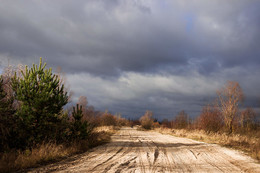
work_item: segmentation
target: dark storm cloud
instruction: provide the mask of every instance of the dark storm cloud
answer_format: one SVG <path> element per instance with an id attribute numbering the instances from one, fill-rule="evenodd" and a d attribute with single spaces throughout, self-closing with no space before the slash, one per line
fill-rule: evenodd
<path id="1" fill-rule="evenodd" d="M 0 27 L 2 32 L 0 36 L 1 40 L 0 51 L 15 59 L 31 59 L 34 57 L 44 56 L 51 64 L 57 65 L 61 65 L 67 70 L 73 72 L 82 71 L 99 74 L 115 74 L 118 70 L 127 71 L 139 71 L 144 72 L 155 68 L 159 65 L 171 63 L 177 65 L 186 63 L 185 48 L 186 41 L 181 38 L 178 33 L 183 31 L 172 32 L 169 28 L 165 29 L 161 23 L 154 22 L 149 8 L 139 3 L 129 3 L 125 1 L 116 2 L 112 1 L 83 1 L 76 3 L 70 1 L 51 3 L 48 1 L 16 2 L 4 1 L 1 10 Z"/>
<path id="2" fill-rule="evenodd" d="M 255 2 L 249 3 L 242 1 L 230 3 L 222 3 L 222 8 L 218 9 L 207 2 L 201 2 L 201 7 L 197 4 L 184 1 L 184 5 L 179 1 L 154 1 L 147 3 L 140 1 L 77 1 L 77 3 L 70 1 L 2 1 L 0 23 L 1 34 L 0 53 L 7 53 L 10 57 L 20 59 L 29 59 L 41 56 L 45 57 L 53 65 L 59 65 L 72 72 L 83 71 L 99 75 L 103 74 L 112 75 L 120 71 L 129 71 L 150 72 L 157 71 L 166 66 L 187 68 L 189 59 L 205 60 L 199 65 L 206 70 L 217 70 L 217 68 L 207 68 L 217 61 L 227 67 L 253 62 L 259 63 L 259 52 L 257 46 L 259 42 L 259 3 Z"/>
<path id="3" fill-rule="evenodd" d="M 259 46 L 260 42 L 260 2 L 256 0 L 249 1 L 245 0 L 232 0 L 228 1 L 206 0 L 193 1 L 187 0 L 164 1 L 158 0 L 149 1 L 107 0 L 86 0 L 73 1 L 69 0 L 9 1 L 1 0 L 0 11 L 0 72 L 8 62 L 15 64 L 21 63 L 26 64 L 37 63 L 39 57 L 43 57 L 49 66 L 55 67 L 60 66 L 68 75 L 68 79 L 76 96 L 87 95 L 92 103 L 99 108 L 110 107 L 114 110 L 118 107 L 124 108 L 124 104 L 133 110 L 140 108 L 154 108 L 154 112 L 175 112 L 180 109 L 186 109 L 192 112 L 198 112 L 200 106 L 215 96 L 215 91 L 224 84 L 226 80 L 237 80 L 245 90 L 250 100 L 256 101 L 252 97 L 258 95 L 260 56 Z"/>

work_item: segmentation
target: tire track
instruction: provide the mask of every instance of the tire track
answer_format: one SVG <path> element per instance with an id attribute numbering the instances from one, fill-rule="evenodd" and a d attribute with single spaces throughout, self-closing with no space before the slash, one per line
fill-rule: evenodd
<path id="1" fill-rule="evenodd" d="M 115 167 L 120 164 L 117 159 L 120 158 L 122 158 L 119 160 L 124 160 L 124 156 L 128 156 L 127 155 L 131 150 L 132 142 L 128 142 L 130 141 L 126 142 L 126 145 L 122 146 L 121 147 L 117 152 L 106 160 L 99 164 L 94 167 L 91 171 L 95 171 L 96 169 L 100 167 L 105 167 L 103 166 L 107 165 L 105 169 L 107 173 L 110 170 L 114 167 Z M 120 138 L 124 138 L 122 136 L 126 137 L 126 139 L 132 138 L 129 136 L 131 136 L 130 134 L 126 135 L 124 134 L 122 135 L 121 133 L 119 134 Z"/>
<path id="2" fill-rule="evenodd" d="M 92 170 L 93 171 L 98 167 L 103 165 L 112 159 L 119 153 L 123 150 L 123 147 L 121 147 L 116 153 L 103 162 L 102 162 L 95 166 Z"/>
<path id="3" fill-rule="evenodd" d="M 73 157 L 67 160 L 36 169 L 27 172 L 98 172 L 114 172 L 118 173 L 133 172 L 143 172 L 141 173 L 152 172 L 260 172 L 260 165 L 254 160 L 242 154 L 242 153 L 215 145 L 195 141 L 188 139 L 175 137 L 168 135 L 163 135 L 155 132 L 145 131 L 137 131 L 136 129 L 124 127 L 113 136 L 110 143 L 92 149 L 88 152 Z"/>
<path id="4" fill-rule="evenodd" d="M 158 148 L 156 148 L 154 154 L 154 159 L 153 163 L 154 165 L 159 155 L 159 151 Z"/>

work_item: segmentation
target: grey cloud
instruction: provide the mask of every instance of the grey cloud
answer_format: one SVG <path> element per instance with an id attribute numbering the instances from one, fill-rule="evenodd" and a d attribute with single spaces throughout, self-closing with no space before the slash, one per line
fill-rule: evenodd
<path id="1" fill-rule="evenodd" d="M 76 3 L 71 1 L 54 2 L 46 1 L 26 1 L 22 2 L 4 1 L 1 10 L 0 27 L 2 31 L 0 36 L 2 41 L 0 47 L 1 53 L 8 53 L 15 58 L 29 59 L 33 57 L 44 56 L 51 64 L 58 65 L 57 59 L 62 60 L 62 66 L 71 72 L 84 71 L 99 75 L 104 74 L 116 75 L 118 69 L 122 71 L 129 71 L 150 72 L 167 65 L 175 67 L 181 66 L 185 68 L 189 67 L 188 60 L 192 58 L 209 60 L 215 58 L 224 66 L 230 66 L 239 65 L 253 61 L 260 61 L 256 58 L 260 52 L 256 50 L 257 40 L 251 38 L 259 38 L 257 19 L 259 15 L 258 4 L 245 3 L 244 1 L 229 3 L 223 3 L 221 10 L 203 1 L 199 4 L 183 5 L 178 1 L 168 2 L 167 12 L 158 5 L 163 2 L 155 1 L 151 3 L 142 3 L 123 1 L 80 1 Z M 192 24 L 190 31 L 186 31 L 187 23 L 185 16 L 190 13 Z M 200 64 L 204 67 L 209 64 Z"/>

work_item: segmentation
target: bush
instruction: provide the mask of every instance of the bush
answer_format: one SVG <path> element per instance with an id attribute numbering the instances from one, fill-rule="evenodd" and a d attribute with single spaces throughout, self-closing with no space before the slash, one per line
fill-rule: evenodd
<path id="1" fill-rule="evenodd" d="M 188 114 L 185 113 L 185 111 L 181 111 L 175 118 L 173 122 L 173 127 L 179 129 L 187 128 L 190 123 Z"/>
<path id="2" fill-rule="evenodd" d="M 220 130 L 223 126 L 223 119 L 221 113 L 216 107 L 210 106 L 208 105 L 203 108 L 202 112 L 198 118 L 196 122 L 199 129 L 202 129 L 208 132 L 216 132 Z"/>
<path id="3" fill-rule="evenodd" d="M 83 121 L 87 121 L 91 127 L 92 128 L 93 128 L 99 124 L 98 119 L 96 115 L 97 113 L 94 108 L 93 106 L 89 106 L 88 104 L 87 97 L 85 96 L 80 96 L 78 100 L 77 104 L 82 107 L 82 112 L 83 116 L 82 119 Z"/>
<path id="4" fill-rule="evenodd" d="M 144 129 L 151 129 L 153 126 L 153 121 L 152 117 L 153 113 L 150 111 L 146 111 L 146 113 L 141 117 L 139 121 L 140 121 L 141 125 Z"/>
<path id="5" fill-rule="evenodd" d="M 241 129 L 242 130 L 246 132 L 248 132 L 256 129 L 257 127 L 257 116 L 255 111 L 251 108 L 246 108 L 245 110 L 241 112 L 239 120 L 240 121 Z"/>
<path id="6" fill-rule="evenodd" d="M 171 128 L 171 122 L 167 119 L 163 119 L 161 123 L 162 127 L 169 128 Z"/>
<path id="7" fill-rule="evenodd" d="M 117 118 L 113 115 L 107 112 L 103 113 L 103 115 L 99 118 L 101 119 L 100 122 L 101 120 L 101 125 L 104 126 L 117 126 Z"/>
<path id="8" fill-rule="evenodd" d="M 14 115 L 15 111 L 12 106 L 14 101 L 13 97 L 7 97 L 7 94 L 4 89 L 4 85 L 6 84 L 3 79 L 3 76 L 0 76 L 0 147 L 0 151 L 8 150 L 10 148 L 15 145 L 15 141 L 17 141 L 13 138 L 15 131 L 16 127 L 15 126 L 15 120 Z"/>

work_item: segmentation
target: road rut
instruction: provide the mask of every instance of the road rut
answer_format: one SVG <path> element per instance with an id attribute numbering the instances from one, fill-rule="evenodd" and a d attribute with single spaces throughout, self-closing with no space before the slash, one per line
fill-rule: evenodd
<path id="1" fill-rule="evenodd" d="M 95 173 L 110 172 L 120 173 L 131 172 L 149 172 L 153 173 L 158 172 L 230 172 L 260 172 L 260 165 L 254 160 L 241 152 L 221 147 L 217 145 L 200 142 L 189 139 L 176 137 L 169 135 L 164 135 L 156 132 L 144 131 L 139 131 L 133 128 L 124 127 L 112 136 L 112 142 L 99 146 L 83 154 L 75 156 L 66 160 L 29 171 L 30 172 L 91 172 Z"/>

